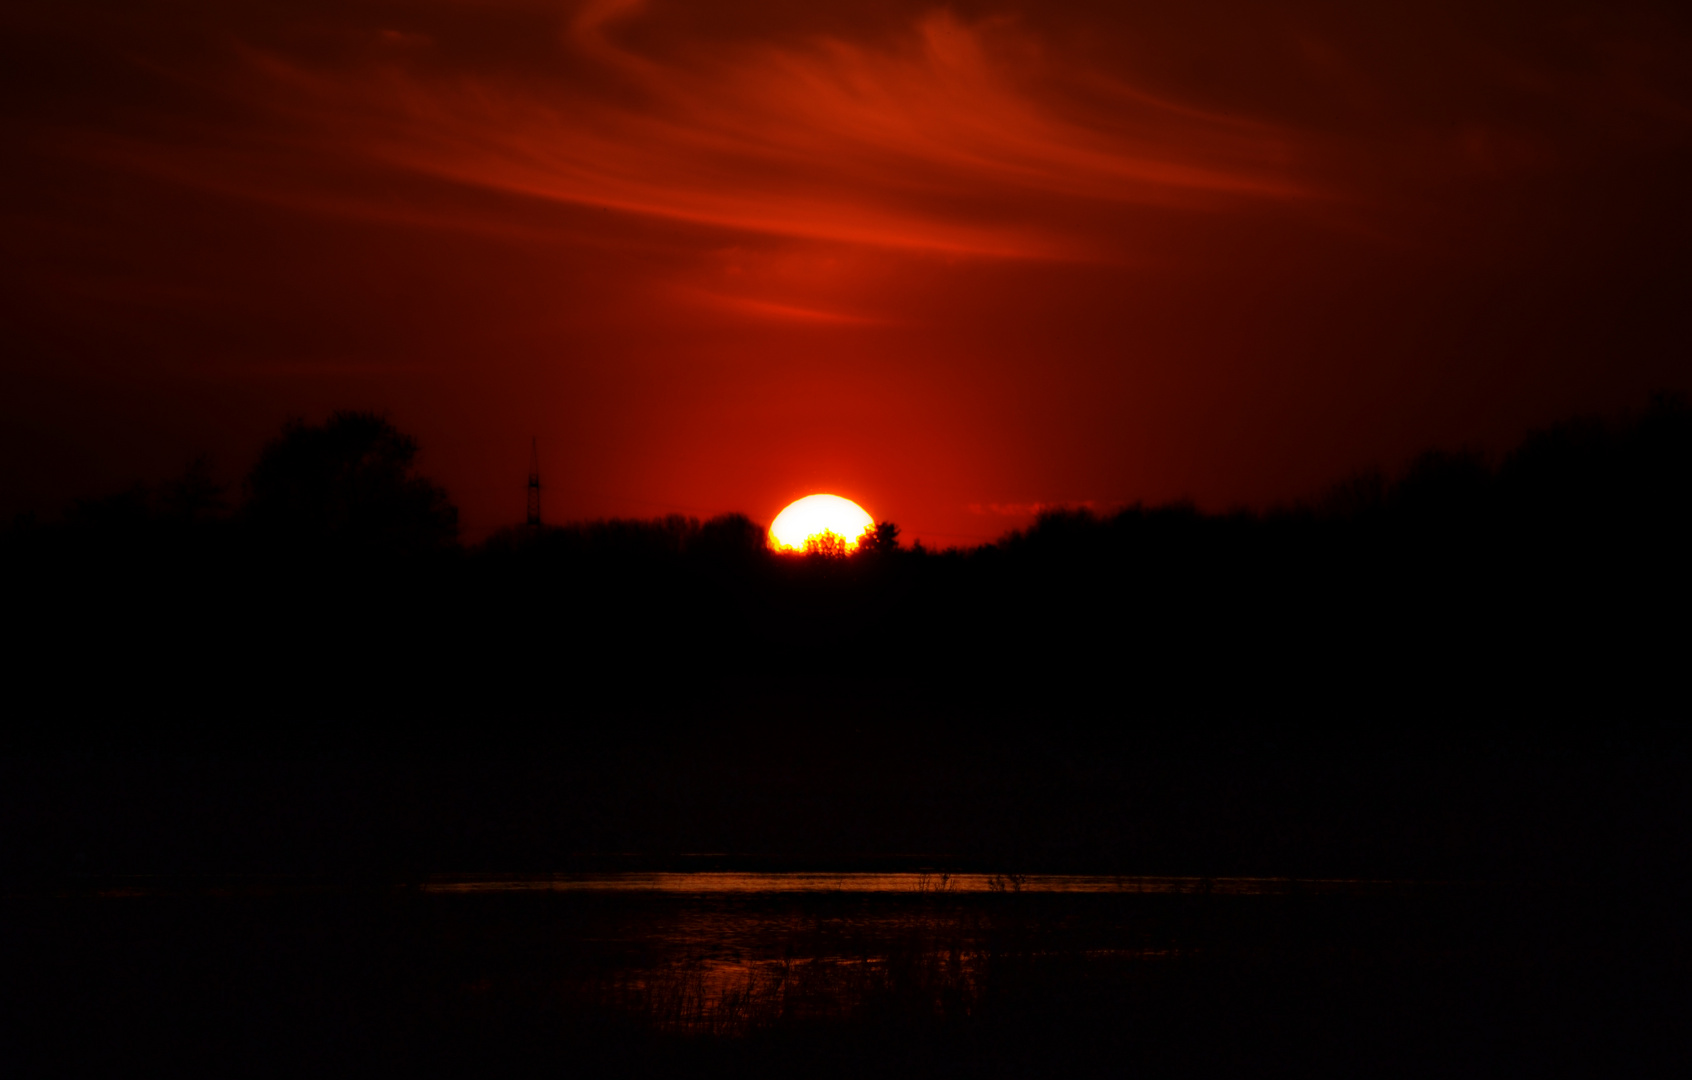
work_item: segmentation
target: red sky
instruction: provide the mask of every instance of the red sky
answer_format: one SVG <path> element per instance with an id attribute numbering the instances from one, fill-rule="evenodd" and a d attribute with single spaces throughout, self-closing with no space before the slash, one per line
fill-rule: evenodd
<path id="1" fill-rule="evenodd" d="M 1362 466 L 1395 466 L 1426 445 L 1503 448 L 1529 428 L 1570 413 L 1640 405 L 1650 389 L 1691 387 L 1692 18 L 1670 3 L 961 4 L 471 0 L 25 0 L 0 13 L 0 319 L 0 510 L 11 513 L 171 473 L 205 449 L 232 480 L 284 419 L 348 407 L 380 408 L 424 444 L 424 468 L 450 489 L 472 540 L 521 517 L 530 436 L 540 439 L 548 518 L 742 510 L 765 522 L 791 497 L 830 490 L 937 543 L 970 542 L 1024 523 L 1031 505 L 1192 498 L 1209 508 L 1297 497 Z"/>

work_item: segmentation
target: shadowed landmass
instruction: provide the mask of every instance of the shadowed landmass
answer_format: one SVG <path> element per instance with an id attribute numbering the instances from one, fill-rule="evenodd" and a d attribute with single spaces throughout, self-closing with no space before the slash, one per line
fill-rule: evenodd
<path id="1" fill-rule="evenodd" d="M 1532 435 L 1494 467 L 1475 454 L 1428 452 L 1397 477 L 1364 473 L 1304 504 L 1255 513 L 1204 514 L 1188 505 L 1046 512 L 1030 527 L 971 550 L 901 547 L 891 522 L 854 558 L 774 556 L 749 518 L 614 520 L 511 530 L 463 548 L 446 494 L 410 469 L 416 445 L 374 415 L 342 412 L 320 428 L 294 423 L 262 453 L 238 500 L 217 489 L 201 462 L 174 483 L 78 503 L 60 525 L 16 525 L 5 537 L 15 623 L 32 628 L 18 666 L 49 683 L 76 663 L 76 697 L 52 697 L 16 737 L 144 746 L 181 737 L 186 745 L 370 739 L 379 746 L 545 739 L 586 725 L 707 722 L 770 709 L 873 718 L 944 716 L 969 724 L 1059 724 L 1075 714 L 1151 742 L 1340 746 L 1382 738 L 1551 737 L 1550 722 L 1573 721 L 1591 738 L 1666 722 L 1667 676 L 1683 640 L 1692 516 L 1692 415 L 1683 398 L 1661 396 L 1644 412 L 1610 421 L 1575 420 Z"/>
<path id="2" fill-rule="evenodd" d="M 443 491 L 413 470 L 414 443 L 370 413 L 288 425 L 236 495 L 218 488 L 202 460 L 174 482 L 79 503 L 59 524 L 18 523 L 6 534 L 9 716 L 0 764 L 0 964 L 11 1059 L 100 1074 L 143 1061 L 224 1076 L 234 1067 L 458 1075 L 497 1068 L 696 1075 L 1120 1075 L 1360 1074 L 1684 1072 L 1692 848 L 1684 679 L 1692 522 L 1692 409 L 1666 396 L 1635 416 L 1570 422 L 1533 435 L 1495 466 L 1474 454 L 1427 453 L 1397 477 L 1365 473 L 1300 506 L 1216 515 L 1184 505 L 1044 513 L 1031 527 L 970 551 L 904 547 L 886 522 L 852 555 L 776 556 L 744 515 L 515 528 L 465 548 Z M 708 895 L 687 876 L 854 869 L 925 884 L 868 898 L 839 889 Z M 663 890 L 533 888 L 562 870 L 669 881 Z M 1030 874 L 1091 875 L 1087 888 L 1022 892 Z M 1237 889 L 1228 876 L 1274 877 L 1274 888 Z"/>
<path id="3" fill-rule="evenodd" d="M 1686 601 L 1692 533 L 1692 409 L 1667 395 L 1632 416 L 1571 421 L 1533 435 L 1494 466 L 1473 454 L 1427 453 L 1397 477 L 1366 473 L 1301 506 L 1213 515 L 1186 505 L 1052 513 L 988 546 L 943 551 L 901 546 L 890 522 L 853 558 L 774 556 L 749 518 L 614 520 L 505 531 L 472 548 L 459 545 L 446 496 L 411 468 L 415 445 L 377 416 L 342 412 L 320 427 L 292 423 L 264 452 L 238 498 L 210 483 L 203 461 L 173 483 L 78 504 L 61 524 L 16 526 L 5 536 L 12 627 L 10 753 L 92 755 L 215 754 L 256 786 L 297 782 L 242 762 L 377 760 L 343 809 L 411 836 L 402 843 L 319 838 L 341 863 L 552 869 L 568 851 L 973 852 L 988 859 L 1159 872 L 1465 872 L 1488 865 L 1577 868 L 1584 860 L 1639 874 L 1686 862 L 1663 838 L 1684 827 Z M 1568 790 L 1631 784 L 1638 798 L 1582 832 Z M 1623 759 L 1628 779 L 1567 775 L 1583 761 Z M 1467 793 L 1468 810 L 1434 809 L 1441 784 Z M 270 852 L 289 866 L 309 858 L 294 834 Z M 468 832 L 457 841 L 418 822 L 456 817 Z M 1542 846 L 1535 822 L 1567 819 L 1568 833 Z"/>

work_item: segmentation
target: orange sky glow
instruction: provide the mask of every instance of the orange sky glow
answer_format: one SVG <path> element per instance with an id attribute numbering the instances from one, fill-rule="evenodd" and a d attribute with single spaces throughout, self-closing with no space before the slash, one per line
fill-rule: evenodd
<path id="1" fill-rule="evenodd" d="M 858 491 L 908 536 L 943 545 L 991 538 L 1045 506 L 1195 499 L 1203 506 L 1264 505 L 1430 445 L 1502 447 L 1533 425 L 1688 385 L 1684 192 L 1692 181 L 1692 19 L 1671 4 L 1339 3 L 1005 4 L 390 0 L 64 0 L 0 14 L 4 315 L 12 345 L 0 366 L 7 513 L 170 473 L 202 449 L 233 479 L 286 417 L 377 407 L 423 442 L 423 467 L 451 490 L 471 541 L 522 517 L 529 438 L 538 438 L 548 518 L 743 511 L 766 523 L 790 500 L 816 491 Z"/>

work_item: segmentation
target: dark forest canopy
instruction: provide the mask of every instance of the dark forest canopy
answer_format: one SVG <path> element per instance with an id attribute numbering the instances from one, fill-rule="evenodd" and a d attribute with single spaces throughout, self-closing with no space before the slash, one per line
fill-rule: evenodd
<path id="1" fill-rule="evenodd" d="M 319 426 L 291 420 L 277 437 L 264 446 L 237 499 L 211 478 L 210 462 L 202 456 L 191 462 L 181 477 L 153 488 L 138 484 L 120 493 L 74 502 L 61 525 L 35 540 L 63 540 L 80 547 L 103 542 L 117 550 L 136 543 L 179 541 L 188 532 L 213 533 L 226 543 L 240 539 L 305 556 L 376 554 L 407 556 L 444 551 L 457 545 L 457 513 L 444 490 L 414 470 L 417 443 L 378 414 L 340 410 Z M 13 541 L 31 538 L 30 522 L 14 523 Z"/>
<path id="2" fill-rule="evenodd" d="M 1692 536 L 1692 409 L 1669 397 L 1630 417 L 1569 422 L 1535 434 L 1497 463 L 1464 453 L 1428 453 L 1398 475 L 1363 474 L 1295 507 L 1212 515 L 1186 505 L 1053 512 L 988 546 L 947 552 L 887 544 L 850 558 L 774 556 L 749 518 L 616 520 L 507 531 L 470 548 L 456 541 L 443 494 L 413 469 L 413 444 L 375 416 L 341 413 L 324 426 L 290 425 L 239 492 L 220 491 L 201 462 L 173 483 L 82 504 L 65 523 L 12 530 L 6 541 L 9 711 L 0 751 L 59 801 L 22 802 L 23 865 L 54 868 L 85 847 L 110 866 L 339 868 L 350 875 L 469 867 L 557 869 L 581 852 L 954 852 L 992 864 L 1145 872 L 1639 878 L 1684 872 L 1688 567 Z M 64 761 L 91 761 L 89 782 L 52 787 Z M 198 762 L 237 761 L 226 775 Z"/>
<path id="3" fill-rule="evenodd" d="M 415 444 L 377 415 L 339 412 L 322 427 L 293 423 L 264 452 L 238 497 L 217 488 L 200 462 L 174 483 L 80 503 L 62 524 L 13 527 L 5 540 L 14 621 L 34 629 L 21 667 L 43 678 L 98 657 L 94 677 L 71 680 L 89 700 L 157 698 L 187 716 L 236 701 L 253 714 L 361 718 L 440 716 L 550 717 L 547 726 L 597 715 L 740 715 L 768 698 L 800 699 L 824 715 L 850 715 L 856 701 L 877 701 L 880 714 L 1094 718 L 1145 728 L 1175 717 L 1217 717 L 1265 731 L 1280 713 L 1364 726 L 1391 717 L 1450 725 L 1548 724 L 1567 716 L 1671 722 L 1684 712 L 1671 674 L 1684 658 L 1692 525 L 1692 408 L 1667 395 L 1623 418 L 1573 420 L 1534 434 L 1495 465 L 1471 453 L 1428 452 L 1397 476 L 1364 473 L 1302 504 L 1260 512 L 1204 513 L 1189 505 L 1054 511 L 988 546 L 940 551 L 898 544 L 890 522 L 881 542 L 850 558 L 775 556 L 750 518 L 611 520 L 507 530 L 474 547 L 461 546 L 444 492 L 414 470 Z"/>
<path id="4" fill-rule="evenodd" d="M 240 510 L 258 532 L 309 547 L 325 545 L 407 553 L 444 549 L 457 542 L 457 514 L 443 489 L 413 472 L 416 441 L 394 429 L 384 418 L 369 413 L 337 412 L 321 427 L 294 421 L 266 446 L 246 482 L 246 499 Z"/>
<path id="5" fill-rule="evenodd" d="M 292 420 L 263 450 L 236 497 L 211 479 L 209 461 L 197 457 L 176 480 L 76 501 L 59 524 L 14 521 L 6 540 L 42 554 L 58 543 L 106 542 L 116 550 L 156 532 L 175 539 L 194 528 L 294 547 L 294 554 L 314 558 L 333 552 L 410 556 L 457 551 L 497 561 L 521 556 L 626 560 L 699 556 L 708 560 L 777 558 L 765 548 L 763 527 L 738 513 L 703 521 L 675 515 L 654 519 L 609 519 L 533 529 L 513 526 L 466 550 L 459 543 L 456 512 L 443 489 L 414 470 L 417 444 L 376 413 L 342 411 L 318 426 Z M 1545 528 L 1544 541 L 1558 543 L 1572 530 L 1588 542 L 1629 533 L 1648 545 L 1687 523 L 1692 497 L 1692 410 L 1683 396 L 1662 394 L 1645 410 L 1611 419 L 1584 416 L 1533 433 L 1495 465 L 1478 452 L 1430 450 L 1394 476 L 1375 469 L 1342 480 L 1311 499 L 1258 512 L 1202 513 L 1190 504 L 1135 505 L 1103 513 L 1084 508 L 1046 510 L 1030 525 L 977 548 L 944 551 L 950 558 L 1064 554 L 1070 557 L 1171 531 L 1366 526 L 1389 530 Z M 901 546 L 896 523 L 881 523 L 879 538 L 863 547 L 865 556 L 942 554 L 921 545 Z"/>

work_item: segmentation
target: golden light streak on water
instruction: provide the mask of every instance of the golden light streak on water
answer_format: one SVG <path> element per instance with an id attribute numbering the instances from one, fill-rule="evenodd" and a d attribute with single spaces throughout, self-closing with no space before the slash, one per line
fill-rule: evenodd
<path id="1" fill-rule="evenodd" d="M 422 891 L 445 893 L 509 892 L 632 892 L 698 894 L 859 893 L 1093 893 L 1267 895 L 1292 893 L 1373 891 L 1401 887 L 1403 883 L 1382 880 L 1273 878 L 1269 877 L 1203 877 L 958 873 L 934 871 L 815 873 L 809 872 L 636 872 L 518 876 L 436 876 L 421 884 Z"/>

